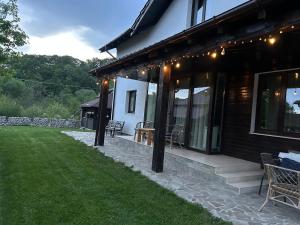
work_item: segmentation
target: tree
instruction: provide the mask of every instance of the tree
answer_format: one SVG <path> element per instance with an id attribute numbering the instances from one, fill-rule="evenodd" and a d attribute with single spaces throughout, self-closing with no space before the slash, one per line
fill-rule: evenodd
<path id="1" fill-rule="evenodd" d="M 9 57 L 16 54 L 16 48 L 25 45 L 27 37 L 25 33 L 19 26 L 20 19 L 18 13 L 17 0 L 10 0 L 6 1 L 0 0 L 0 65 L 1 65 L 0 70 L 7 69 L 7 66 L 2 63 Z"/>

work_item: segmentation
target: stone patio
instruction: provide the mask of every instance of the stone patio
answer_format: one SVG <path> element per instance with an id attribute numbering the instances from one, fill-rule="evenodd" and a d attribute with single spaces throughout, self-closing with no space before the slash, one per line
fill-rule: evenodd
<path id="1" fill-rule="evenodd" d="M 186 199 L 187 201 L 199 204 L 210 211 L 213 215 L 238 225 L 252 225 L 261 224 L 284 225 L 298 225 L 300 220 L 300 213 L 298 210 L 280 205 L 274 206 L 271 203 L 266 206 L 262 212 L 258 212 L 257 210 L 264 200 L 266 190 L 264 190 L 263 196 L 259 196 L 255 193 L 243 194 L 239 195 L 235 192 L 221 180 L 210 174 L 205 167 L 201 168 L 194 166 L 193 160 L 176 155 L 171 152 L 167 151 L 165 155 L 165 167 L 163 173 L 154 173 L 151 169 L 152 151 L 143 147 L 142 145 L 137 145 L 134 149 L 119 137 L 113 138 L 106 137 L 105 146 L 96 148 L 107 157 L 113 158 L 116 162 L 121 162 L 135 171 L 139 171 L 145 176 L 162 186 L 172 191 L 182 198 Z M 94 142 L 95 132 L 64 131 L 65 134 L 72 137 L 76 140 L 83 142 L 89 146 L 93 146 Z"/>

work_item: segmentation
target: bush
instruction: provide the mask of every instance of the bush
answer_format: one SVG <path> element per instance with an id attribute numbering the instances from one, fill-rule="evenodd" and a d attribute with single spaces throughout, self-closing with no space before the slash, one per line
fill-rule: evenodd
<path id="1" fill-rule="evenodd" d="M 0 98 L 0 116 L 18 117 L 23 115 L 22 114 L 23 108 L 19 105 L 13 100 L 4 95 L 1 95 Z"/>
<path id="2" fill-rule="evenodd" d="M 51 102 L 45 110 L 45 113 L 46 117 L 51 118 L 62 118 L 66 119 L 71 117 L 70 113 L 67 108 L 63 105 L 59 103 L 55 102 L 52 103 Z"/>
<path id="3" fill-rule="evenodd" d="M 42 106 L 36 105 L 34 105 L 28 108 L 23 111 L 23 116 L 26 117 L 32 117 L 30 118 L 39 117 L 45 117 L 46 115 L 45 110 Z"/>

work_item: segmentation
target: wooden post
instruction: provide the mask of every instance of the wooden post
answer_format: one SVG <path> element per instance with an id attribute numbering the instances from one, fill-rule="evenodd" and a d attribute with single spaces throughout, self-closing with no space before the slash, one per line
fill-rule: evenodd
<path id="1" fill-rule="evenodd" d="M 155 127 L 154 142 L 153 152 L 152 165 L 152 170 L 158 173 L 163 171 L 164 156 L 165 148 L 165 140 L 166 128 L 168 104 L 169 94 L 169 90 L 171 74 L 171 66 L 169 65 L 163 64 L 160 71 L 158 89 L 156 106 L 154 126 Z"/>
<path id="2" fill-rule="evenodd" d="M 108 79 L 103 79 L 101 83 L 100 97 L 99 100 L 99 107 L 98 114 L 99 112 L 98 120 L 98 124 L 96 132 L 95 141 L 95 146 L 102 146 L 104 145 L 105 129 L 105 125 L 107 110 L 108 92 L 109 87 L 109 83 Z"/>

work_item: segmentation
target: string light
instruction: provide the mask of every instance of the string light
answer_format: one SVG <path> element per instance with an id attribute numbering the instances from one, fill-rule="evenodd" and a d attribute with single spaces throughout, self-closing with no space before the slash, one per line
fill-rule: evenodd
<path id="1" fill-rule="evenodd" d="M 286 28 L 279 27 L 278 30 L 268 34 L 254 38 L 255 37 L 233 40 L 228 40 L 222 43 L 219 43 L 218 46 L 211 46 L 199 52 L 191 53 L 186 53 L 180 56 L 174 57 L 165 61 L 165 63 L 173 66 L 177 69 L 181 68 L 183 60 L 199 58 L 201 56 L 205 57 L 207 56 L 212 59 L 216 59 L 219 55 L 224 56 L 227 52 L 227 50 L 234 46 L 238 45 L 242 45 L 248 43 L 254 43 L 258 41 L 263 41 L 270 46 L 275 45 L 278 41 L 278 37 L 275 35 L 286 33 L 291 30 L 296 28 L 294 25 L 290 25 L 290 27 Z M 164 73 L 169 70 L 168 65 L 162 65 L 160 61 L 160 63 L 154 63 L 151 65 L 144 66 L 144 68 L 140 70 L 138 69 L 137 71 L 144 75 L 146 72 L 163 66 Z M 295 79 L 299 79 L 299 73 L 295 73 Z M 280 92 L 276 91 L 274 96 L 279 96 Z M 212 50 L 213 47 L 216 50 Z M 128 76 L 125 77 L 128 78 Z"/>
<path id="2" fill-rule="evenodd" d="M 212 53 L 211 56 L 212 59 L 216 59 L 218 55 L 216 51 Z"/>
<path id="3" fill-rule="evenodd" d="M 165 72 L 169 69 L 168 68 L 167 66 L 163 66 L 165 67 L 163 68 Z"/>
<path id="4" fill-rule="evenodd" d="M 276 42 L 277 41 L 275 37 L 271 37 L 268 39 L 268 42 L 270 45 L 274 45 Z"/>
<path id="5" fill-rule="evenodd" d="M 221 55 L 224 56 L 225 54 L 225 48 L 222 48 Z"/>

